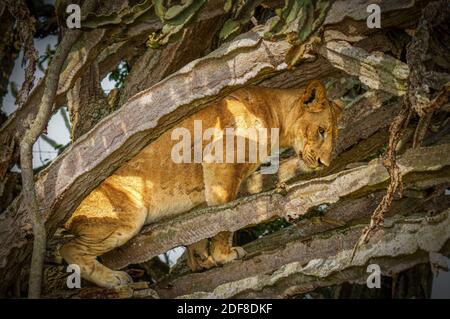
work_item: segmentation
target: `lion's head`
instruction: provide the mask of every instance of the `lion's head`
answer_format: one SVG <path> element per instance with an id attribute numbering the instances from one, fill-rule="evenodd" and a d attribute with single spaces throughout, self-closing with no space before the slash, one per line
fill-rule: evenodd
<path id="1" fill-rule="evenodd" d="M 337 123 L 342 112 L 342 103 L 339 101 L 331 101 L 327 99 L 326 90 L 322 83 L 317 80 L 310 82 L 297 102 L 298 117 L 293 126 L 293 146 L 296 152 L 310 168 L 316 168 L 322 165 L 329 166 L 333 148 L 338 132 Z"/>

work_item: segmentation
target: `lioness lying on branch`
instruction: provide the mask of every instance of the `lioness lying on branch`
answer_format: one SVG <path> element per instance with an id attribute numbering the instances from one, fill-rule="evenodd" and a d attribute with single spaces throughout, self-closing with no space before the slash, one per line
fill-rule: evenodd
<path id="1" fill-rule="evenodd" d="M 222 204 L 234 200 L 243 180 L 256 170 L 275 153 L 277 148 L 293 148 L 309 167 L 314 168 L 324 165 L 329 165 L 334 141 L 337 134 L 337 121 L 342 108 L 327 99 L 324 86 L 318 81 L 313 81 L 304 89 L 272 89 L 253 87 L 240 89 L 218 102 L 185 119 L 173 128 L 163 134 L 105 180 L 84 199 L 66 224 L 66 228 L 76 237 L 60 249 L 60 253 L 69 264 L 79 264 L 82 277 L 100 286 L 112 287 L 128 283 L 132 280 L 126 272 L 110 270 L 98 261 L 97 257 L 125 243 L 139 232 L 144 225 L 187 211 L 206 202 L 208 206 Z M 242 257 L 245 253 L 241 247 L 232 247 L 232 232 L 221 232 L 211 239 L 205 239 L 188 247 L 188 263 L 193 271 L 209 268 Z M 202 128 L 208 128 L 203 134 L 196 131 Z M 260 151 L 255 155 L 256 143 Z"/>

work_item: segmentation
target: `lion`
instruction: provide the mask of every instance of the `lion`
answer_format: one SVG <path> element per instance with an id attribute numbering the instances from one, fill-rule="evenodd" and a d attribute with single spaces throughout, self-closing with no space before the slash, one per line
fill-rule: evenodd
<path id="1" fill-rule="evenodd" d="M 213 127 L 222 132 L 227 128 L 241 129 L 255 127 L 265 129 L 279 128 L 279 148 L 293 148 L 298 156 L 311 168 L 330 165 L 333 146 L 337 135 L 337 122 L 341 112 L 340 102 L 328 101 L 325 88 L 319 80 L 313 80 L 303 89 L 277 89 L 257 87 L 247 87 L 236 90 L 232 94 L 188 117 L 164 133 L 106 179 L 86 197 L 82 201 L 64 226 L 75 237 L 60 248 L 60 253 L 67 263 L 80 265 L 81 277 L 101 287 L 114 287 L 132 282 L 131 277 L 125 272 L 110 269 L 98 261 L 97 257 L 125 243 L 140 232 L 142 226 L 169 218 L 203 204 L 210 206 L 223 204 L 236 199 L 241 183 L 260 167 L 267 158 L 258 158 L 256 162 L 181 162 L 173 161 L 173 148 L 177 142 L 174 138 L 174 130 L 181 128 L 193 133 L 195 121 L 201 120 L 203 127 Z M 242 248 L 232 246 L 232 232 L 221 232 L 211 239 L 205 239 L 188 247 L 188 265 L 194 271 L 211 268 L 243 257 L 246 253 Z M 199 141 L 205 147 L 206 141 Z M 266 143 L 269 150 L 272 144 Z M 194 140 L 190 146 L 194 148 Z"/>

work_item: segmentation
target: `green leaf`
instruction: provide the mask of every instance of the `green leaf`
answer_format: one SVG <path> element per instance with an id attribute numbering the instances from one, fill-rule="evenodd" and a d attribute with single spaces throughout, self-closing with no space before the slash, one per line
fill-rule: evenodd
<path id="1" fill-rule="evenodd" d="M 233 20 L 229 19 L 224 24 L 219 34 L 219 36 L 222 40 L 226 40 L 231 36 L 236 33 L 240 30 L 241 26 L 238 21 Z"/>
<path id="2" fill-rule="evenodd" d="M 193 19 L 207 1 L 208 0 L 185 0 L 182 5 L 176 5 L 169 8 L 170 9 L 163 8 L 157 9 L 165 12 L 165 13 L 162 19 L 164 25 L 162 29 L 159 33 L 152 33 L 146 43 L 148 47 L 156 49 L 166 44 L 176 38 L 179 34 Z M 158 5 L 162 5 L 162 1 L 158 0 L 154 0 L 159 2 Z M 156 3 L 155 5 L 155 11 L 156 9 Z"/>
<path id="3" fill-rule="evenodd" d="M 318 31 L 318 30 L 323 23 L 331 3 L 331 0 L 319 0 L 315 1 L 307 0 L 285 0 L 285 6 L 280 10 L 276 10 L 277 18 L 270 19 L 266 24 L 266 37 L 291 37 L 292 33 L 297 33 L 297 38 L 294 44 L 299 44 L 303 43 L 313 34 Z"/>
<path id="4" fill-rule="evenodd" d="M 234 1 L 232 0 L 227 0 L 224 6 L 224 11 L 228 13 L 229 12 L 230 12 L 233 7 L 234 3 Z"/>
<path id="5" fill-rule="evenodd" d="M 234 7 L 234 11 L 232 14 L 233 18 L 226 21 L 221 30 L 219 36 L 223 40 L 227 40 L 236 35 L 241 31 L 243 27 L 249 23 L 254 14 L 255 8 L 263 2 L 263 0 L 249 0 L 243 2 L 239 5 Z M 233 10 L 233 3 L 231 2 L 226 4 L 226 10 Z"/>
<path id="6" fill-rule="evenodd" d="M 153 0 L 154 7 L 155 13 L 160 19 L 162 21 L 164 21 L 164 17 L 166 12 L 166 9 L 164 5 L 164 0 Z"/>

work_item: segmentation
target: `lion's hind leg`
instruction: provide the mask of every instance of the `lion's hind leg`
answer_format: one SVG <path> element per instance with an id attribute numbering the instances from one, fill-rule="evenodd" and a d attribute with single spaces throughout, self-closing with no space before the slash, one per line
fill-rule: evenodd
<path id="1" fill-rule="evenodd" d="M 82 278 L 94 283 L 99 286 L 110 288 L 131 283 L 133 279 L 125 272 L 112 270 L 100 263 L 96 258 L 113 249 L 122 245 L 138 233 L 144 223 L 146 215 L 146 210 L 136 208 L 122 213 L 115 218 L 111 217 L 74 216 L 70 222 L 68 230 L 76 237 L 60 248 L 60 253 L 67 263 L 72 264 L 77 264 L 80 268 Z"/>
<path id="2" fill-rule="evenodd" d="M 103 265 L 97 260 L 97 256 L 111 249 L 106 241 L 106 245 L 100 241 L 88 243 L 89 238 L 85 237 L 78 237 L 60 248 L 60 255 L 65 259 L 68 264 L 77 264 L 80 268 L 82 278 L 94 283 L 99 286 L 109 288 L 127 284 L 132 282 L 131 277 L 126 272 L 120 271 L 115 271 Z"/>

